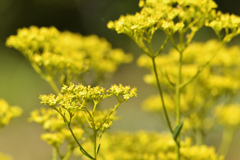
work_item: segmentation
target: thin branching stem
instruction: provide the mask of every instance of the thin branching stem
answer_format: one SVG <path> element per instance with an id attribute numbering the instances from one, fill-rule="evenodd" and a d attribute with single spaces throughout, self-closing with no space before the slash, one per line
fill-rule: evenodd
<path id="1" fill-rule="evenodd" d="M 154 56 L 155 57 L 159 55 L 162 51 L 166 45 L 170 37 L 168 35 L 165 40 L 161 46 L 158 51 Z"/>
<path id="2" fill-rule="evenodd" d="M 87 108 L 86 110 L 91 119 L 92 123 L 93 137 L 94 150 L 94 154 L 95 160 L 97 160 L 97 129 L 95 125 L 95 121 L 93 116 Z"/>
<path id="3" fill-rule="evenodd" d="M 162 103 L 164 113 L 167 123 L 169 129 L 171 133 L 173 133 L 173 129 L 172 129 L 170 120 L 165 106 L 163 95 L 160 83 L 158 76 L 158 75 L 155 62 L 155 58 L 153 56 L 152 61 L 153 66 L 155 77 L 157 82 L 157 86 L 159 91 L 160 98 Z"/>
<path id="4" fill-rule="evenodd" d="M 180 123 L 181 116 L 180 105 L 180 95 L 181 90 L 180 89 L 182 88 L 177 87 L 181 84 L 182 74 L 182 52 L 179 52 L 179 57 L 178 70 L 177 83 L 175 88 L 176 90 L 176 124 L 179 125 Z M 179 137 L 176 141 L 177 149 L 177 159 L 180 160 L 180 141 Z"/>
<path id="5" fill-rule="evenodd" d="M 99 128 L 100 130 L 101 128 L 104 124 L 110 117 L 119 106 L 121 103 L 122 102 L 118 102 L 117 106 L 116 104 L 113 110 L 106 116 L 104 121 L 102 122 L 101 122 L 100 126 L 96 129 L 98 132 Z"/>
<path id="6" fill-rule="evenodd" d="M 171 39 L 173 43 L 173 44 L 176 48 L 179 53 L 178 66 L 177 82 L 175 87 L 176 97 L 176 124 L 177 126 L 180 125 L 181 116 L 180 103 L 181 88 L 179 87 L 181 83 L 182 79 L 182 67 L 183 51 L 185 50 L 184 41 L 184 32 L 182 31 L 180 32 L 179 33 L 179 46 L 176 45 L 174 40 L 173 38 Z M 180 132 L 178 136 L 178 138 L 174 141 L 176 142 L 177 154 L 177 160 L 180 160 L 181 155 L 180 152 Z"/>
<path id="7" fill-rule="evenodd" d="M 57 156 L 58 150 L 56 146 L 55 145 L 52 149 L 52 160 L 57 160 Z"/>
<path id="8" fill-rule="evenodd" d="M 72 153 L 74 149 L 72 146 L 69 146 L 67 151 L 63 158 L 61 159 L 64 160 L 68 160 L 72 154 Z"/>
<path id="9" fill-rule="evenodd" d="M 48 82 L 56 94 L 58 94 L 60 92 L 57 86 L 50 75 L 48 76 L 44 74 L 37 64 L 33 63 L 31 63 L 31 64 L 34 69 L 42 78 Z"/>
<path id="10" fill-rule="evenodd" d="M 226 128 L 223 132 L 222 140 L 218 150 L 218 154 L 221 155 L 225 155 L 227 154 L 233 139 L 235 130 L 234 128 Z"/>
<path id="11" fill-rule="evenodd" d="M 97 160 L 91 156 L 82 146 L 77 139 L 73 131 L 72 132 L 70 121 L 67 125 L 74 139 L 78 145 L 80 149 L 81 152 L 86 156 L 93 160 Z"/>
<path id="12" fill-rule="evenodd" d="M 182 75 L 182 63 L 183 53 L 181 52 L 179 52 L 179 57 L 178 68 L 177 83 L 175 87 L 176 89 L 176 124 L 179 125 L 180 123 L 180 118 L 181 120 L 180 113 L 180 94 L 181 88 L 179 87 L 181 83 Z"/>
<path id="13" fill-rule="evenodd" d="M 148 40 L 148 44 L 150 52 L 151 53 L 146 54 L 151 58 L 152 61 L 153 69 L 155 76 L 156 80 L 159 93 L 162 104 L 163 109 L 164 113 L 167 123 L 169 129 L 172 134 L 173 132 L 173 131 L 169 117 L 165 106 L 163 95 L 160 82 L 159 79 L 157 70 L 155 60 L 156 56 L 155 56 L 151 42 L 151 38 L 149 35 Z M 159 50 L 157 54 L 160 54 L 161 50 L 162 51 L 168 40 L 168 36 L 167 38 L 162 46 L 161 48 L 160 46 L 160 52 Z"/>
<path id="14" fill-rule="evenodd" d="M 80 150 L 83 154 L 91 159 L 95 160 L 96 159 L 92 157 L 82 146 L 79 142 L 74 133 L 72 130 L 71 125 L 71 121 L 73 116 L 70 112 L 69 114 L 70 116 L 70 120 L 68 121 L 64 114 L 61 113 L 58 109 L 54 107 L 53 109 L 57 111 L 62 117 L 64 120 L 64 121 L 67 125 L 67 126 L 71 133 L 75 141 L 78 145 L 80 149 Z"/>
<path id="15" fill-rule="evenodd" d="M 221 44 L 212 56 L 204 65 L 199 68 L 196 74 L 185 82 L 180 85 L 179 84 L 179 88 L 183 88 L 194 80 L 203 70 L 211 61 L 216 55 L 225 43 L 223 41 Z"/>

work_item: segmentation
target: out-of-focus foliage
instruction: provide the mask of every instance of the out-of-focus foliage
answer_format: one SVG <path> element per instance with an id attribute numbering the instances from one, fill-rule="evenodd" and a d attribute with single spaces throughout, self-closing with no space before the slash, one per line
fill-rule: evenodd
<path id="1" fill-rule="evenodd" d="M 118 66 L 123 63 L 127 63 L 131 62 L 132 58 L 131 54 L 126 54 L 120 49 L 112 49 L 111 45 L 104 38 L 100 38 L 95 35 L 87 36 L 86 37 L 76 33 L 72 33 L 67 31 L 63 32 L 58 31 L 55 27 L 46 28 L 46 27 L 39 28 L 34 26 L 31 27 L 19 29 L 17 35 L 13 35 L 9 37 L 6 43 L 7 47 L 12 47 L 18 50 L 28 59 L 35 70 L 46 79 L 54 78 L 61 84 L 68 84 L 75 79 L 79 79 L 79 77 L 82 82 L 86 72 L 93 71 L 95 76 L 93 84 L 94 86 L 99 80 L 103 80 L 106 78 L 106 74 L 111 74 L 116 71 Z"/>
<path id="2" fill-rule="evenodd" d="M 29 121 L 33 121 L 39 123 L 43 128 L 46 132 L 41 135 L 41 138 L 47 142 L 50 145 L 58 147 L 66 140 L 71 147 L 76 147 L 75 141 L 71 135 L 71 133 L 67 128 L 61 115 L 56 112 L 55 110 L 42 108 L 41 110 L 36 110 L 31 113 L 31 118 L 30 116 Z M 79 119 L 84 119 L 83 115 L 79 114 L 76 114 L 74 119 L 73 122 L 72 129 L 76 136 L 78 140 L 82 140 L 84 139 L 82 136 L 83 132 L 84 132 L 82 128 L 81 130 L 81 126 L 82 120 L 80 124 L 78 120 Z M 63 110 L 64 114 L 68 114 L 65 110 L 65 113 Z"/>
<path id="3" fill-rule="evenodd" d="M 99 157 L 100 160 L 110 159 L 115 160 L 157 160 L 176 160 L 176 153 L 175 155 L 176 150 L 175 143 L 170 134 L 162 134 L 154 132 L 149 132 L 141 131 L 133 133 L 125 132 L 121 132 L 113 134 L 105 134 L 100 142 L 102 142 L 101 149 Z M 204 145 L 198 146 L 193 146 L 190 137 L 181 142 L 181 153 L 182 155 L 181 160 L 222 160 L 224 157 L 218 157 L 213 147 L 208 147 Z M 76 150 L 77 156 L 82 154 Z"/>
<path id="4" fill-rule="evenodd" d="M 0 128 L 1 130 L 4 126 L 8 125 L 13 118 L 21 116 L 22 112 L 22 109 L 20 107 L 16 106 L 9 106 L 9 105 L 4 99 L 0 99 Z M 12 157 L 8 155 L 6 155 L 0 152 L 0 160 L 12 160 Z"/>
<path id="5" fill-rule="evenodd" d="M 235 129 L 239 128 L 240 124 L 240 117 L 239 119 L 240 111 L 240 104 L 229 104 L 222 106 L 218 106 L 215 111 L 218 122 L 222 125 L 227 128 L 231 127 L 231 128 Z"/>
<path id="6" fill-rule="evenodd" d="M 209 64 L 203 70 L 193 82 L 192 82 L 182 90 L 181 99 L 181 110 L 182 118 L 184 121 L 184 130 L 190 132 L 188 133 L 201 132 L 204 136 L 214 126 L 216 122 L 216 115 L 219 123 L 228 127 L 237 127 L 239 123 L 238 115 L 240 107 L 237 105 L 231 106 L 233 98 L 239 94 L 240 87 L 239 82 L 240 59 L 238 55 L 240 51 L 240 48 L 236 46 L 230 47 L 224 46 Z M 159 78 L 161 79 L 164 86 L 164 96 L 167 108 L 171 116 L 175 116 L 175 100 L 174 93 L 175 91 L 173 85 L 176 84 L 178 63 L 178 52 L 174 49 L 169 51 L 169 54 L 162 54 L 156 58 L 156 62 L 159 73 Z M 192 43 L 185 51 L 183 55 L 182 72 L 182 81 L 184 82 L 194 76 L 198 71 L 217 49 L 222 44 L 214 39 L 205 43 Z M 152 96 L 145 100 L 143 106 L 144 110 L 157 114 L 163 112 L 160 99 L 158 95 Z M 144 76 L 145 83 L 156 85 L 156 80 L 152 71 L 151 60 L 145 55 L 141 55 L 137 62 L 139 66 L 148 68 L 152 73 Z M 219 104 L 220 100 L 223 105 L 219 106 L 215 115 L 215 106 Z M 223 102 L 221 99 L 225 97 Z"/>

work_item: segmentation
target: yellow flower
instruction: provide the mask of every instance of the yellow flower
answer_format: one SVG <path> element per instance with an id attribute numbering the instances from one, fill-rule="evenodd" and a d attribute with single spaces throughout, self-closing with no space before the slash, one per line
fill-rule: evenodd
<path id="1" fill-rule="evenodd" d="M 216 19 L 213 20 L 209 22 L 206 22 L 206 26 L 208 26 L 212 28 L 216 33 L 220 39 L 221 39 L 225 42 L 229 42 L 231 39 L 239 34 L 240 34 L 240 27 L 239 29 L 240 23 L 240 17 L 236 15 L 232 14 L 230 15 L 229 13 L 223 14 L 223 13 L 219 11 L 220 12 L 216 13 Z M 222 31 L 225 30 L 225 35 L 222 37 L 220 32 Z"/>
<path id="2" fill-rule="evenodd" d="M 59 133 L 44 133 L 46 134 L 43 134 L 42 133 L 41 138 L 45 141 L 50 145 L 58 147 L 63 143 L 65 137 L 61 134 Z"/>
<path id="3" fill-rule="evenodd" d="M 31 63 L 34 68 L 39 74 L 43 74 L 47 76 L 51 75 L 51 78 L 55 78 L 61 84 L 67 84 L 74 79 L 85 73 L 85 74 L 89 71 L 93 71 L 96 75 L 96 82 L 100 75 L 104 75 L 106 73 L 112 73 L 116 71 L 118 66 L 123 63 L 129 63 L 132 59 L 132 55 L 128 54 L 125 54 L 123 50 L 119 49 L 112 49 L 111 45 L 104 38 L 100 38 L 95 35 L 85 36 L 76 33 L 72 33 L 67 31 L 63 32 L 58 31 L 55 27 L 49 27 L 51 28 L 43 27 L 39 28 L 35 26 L 30 26 L 32 27 L 26 28 L 18 29 L 17 35 L 12 35 L 7 39 L 6 44 L 8 47 L 12 47 L 20 51 Z M 65 82 L 67 79 L 67 83 Z"/>
<path id="4" fill-rule="evenodd" d="M 16 106 L 9 106 L 9 105 L 5 100 L 1 99 L 0 100 L 0 129 L 5 126 L 9 124 L 11 119 L 17 117 L 19 117 L 22 113 L 22 109 L 20 107 Z"/>
<path id="5" fill-rule="evenodd" d="M 230 105 L 219 106 L 216 108 L 215 113 L 216 116 L 219 123 L 225 127 L 227 127 L 236 128 L 240 126 L 240 116 L 239 118 L 240 112 L 240 105 L 238 104 L 228 104 Z"/>
<path id="6" fill-rule="evenodd" d="M 158 160 L 156 159 L 172 160 L 176 159 L 176 145 L 171 135 L 162 133 L 140 131 L 133 133 L 125 132 L 121 132 L 113 134 L 105 134 L 102 139 L 101 150 L 100 152 L 102 156 L 99 156 L 98 159 L 103 160 L 103 159 L 126 160 L 135 159 L 140 160 Z M 181 151 L 180 149 L 182 159 L 187 160 L 223 160 L 223 158 L 218 157 L 213 147 L 209 147 L 204 145 L 200 146 L 196 146 L 192 145 L 190 138 L 187 138 L 183 141 L 181 141 Z M 77 152 L 74 152 L 78 155 L 81 155 Z M 87 158 L 82 157 L 85 159 Z"/>

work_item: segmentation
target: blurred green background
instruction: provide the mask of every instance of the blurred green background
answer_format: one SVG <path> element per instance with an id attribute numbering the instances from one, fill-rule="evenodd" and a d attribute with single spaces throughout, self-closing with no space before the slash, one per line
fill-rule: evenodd
<path id="1" fill-rule="evenodd" d="M 20 118 L 13 119 L 10 125 L 0 130 L 0 152 L 7 154 L 12 155 L 15 160 L 46 160 L 51 159 L 51 147 L 40 139 L 40 135 L 43 131 L 39 124 L 33 123 L 29 123 L 27 120 L 32 110 L 47 106 L 40 105 L 39 94 L 48 94 L 53 92 L 48 84 L 37 75 L 28 62 L 18 51 L 5 47 L 5 42 L 7 37 L 16 33 L 18 28 L 27 27 L 34 25 L 39 27 L 44 26 L 54 26 L 61 31 L 67 30 L 80 33 L 84 35 L 96 34 L 100 37 L 104 37 L 111 43 L 114 48 L 123 48 L 125 52 L 133 53 L 134 57 L 134 61 L 130 64 L 122 65 L 105 86 L 108 87 L 112 84 L 116 84 L 120 83 L 138 88 L 138 97 L 132 99 L 120 107 L 116 113 L 123 118 L 113 124 L 111 131 L 126 130 L 132 131 L 145 130 L 162 130 L 164 125 L 159 122 L 159 118 L 151 115 L 141 110 L 141 102 L 149 95 L 158 92 L 153 86 L 149 86 L 143 82 L 142 77 L 147 71 L 136 66 L 136 60 L 141 52 L 132 40 L 125 35 L 117 35 L 116 32 L 107 29 L 106 25 L 109 20 L 114 20 L 118 19 L 120 15 L 133 14 L 141 9 L 138 8 L 138 0 L 0 0 L 0 98 L 4 99 L 11 105 L 18 105 L 23 109 L 24 113 Z M 217 1 L 219 6 L 219 10 L 240 15 L 239 6 L 240 2 L 237 0 L 221 1 Z M 227 156 L 226 160 L 239 160 L 240 154 L 239 150 L 240 146 L 240 132 L 238 132 Z M 212 30 L 206 29 L 202 29 L 195 40 L 202 41 L 212 38 L 216 38 Z M 217 146 L 221 136 L 217 131 L 208 137 L 206 143 Z M 234 38 L 231 44 L 239 45 L 239 38 Z"/>

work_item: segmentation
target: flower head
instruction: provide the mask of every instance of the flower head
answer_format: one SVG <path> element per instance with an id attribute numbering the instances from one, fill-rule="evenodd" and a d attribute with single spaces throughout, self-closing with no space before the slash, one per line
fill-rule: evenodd
<path id="1" fill-rule="evenodd" d="M 115 72 L 118 66 L 123 63 L 128 63 L 132 60 L 132 56 L 129 54 L 125 54 L 123 50 L 119 49 L 112 49 L 111 45 L 104 38 L 100 38 L 95 35 L 85 36 L 76 33 L 72 33 L 67 31 L 63 32 L 58 31 L 55 27 L 49 27 L 51 28 L 43 27 L 39 28 L 35 26 L 30 26 L 32 27 L 26 28 L 18 29 L 17 35 L 12 35 L 7 39 L 6 44 L 8 47 L 12 47 L 18 50 L 30 61 L 34 68 L 38 67 L 37 72 L 42 74 L 49 75 L 53 77 L 62 84 L 68 84 L 64 82 L 67 78 L 68 83 L 74 79 L 87 72 L 92 71 L 97 74 L 96 77 L 105 73 L 111 73 Z"/>
<path id="2" fill-rule="evenodd" d="M 218 106 L 215 111 L 215 114 L 219 123 L 225 127 L 229 127 L 236 128 L 239 126 L 240 126 L 240 116 L 239 118 L 240 112 L 240 105 L 238 104 L 229 104 L 231 105 L 222 106 Z"/>
<path id="3" fill-rule="evenodd" d="M 17 117 L 19 117 L 22 113 L 22 109 L 20 107 L 16 106 L 9 106 L 9 105 L 5 100 L 1 99 L 0 100 L 0 129 L 4 126 L 5 126 L 9 124 L 11 119 Z"/>
<path id="4" fill-rule="evenodd" d="M 225 14 L 219 11 L 220 12 L 214 13 L 216 14 L 216 18 L 206 23 L 205 25 L 212 28 L 218 36 L 219 38 L 225 42 L 229 42 L 232 38 L 240 34 L 240 27 L 239 29 L 240 23 L 240 17 L 236 15 L 227 13 Z M 223 30 L 225 33 L 224 37 L 223 35 L 222 37 L 221 33 Z"/>

